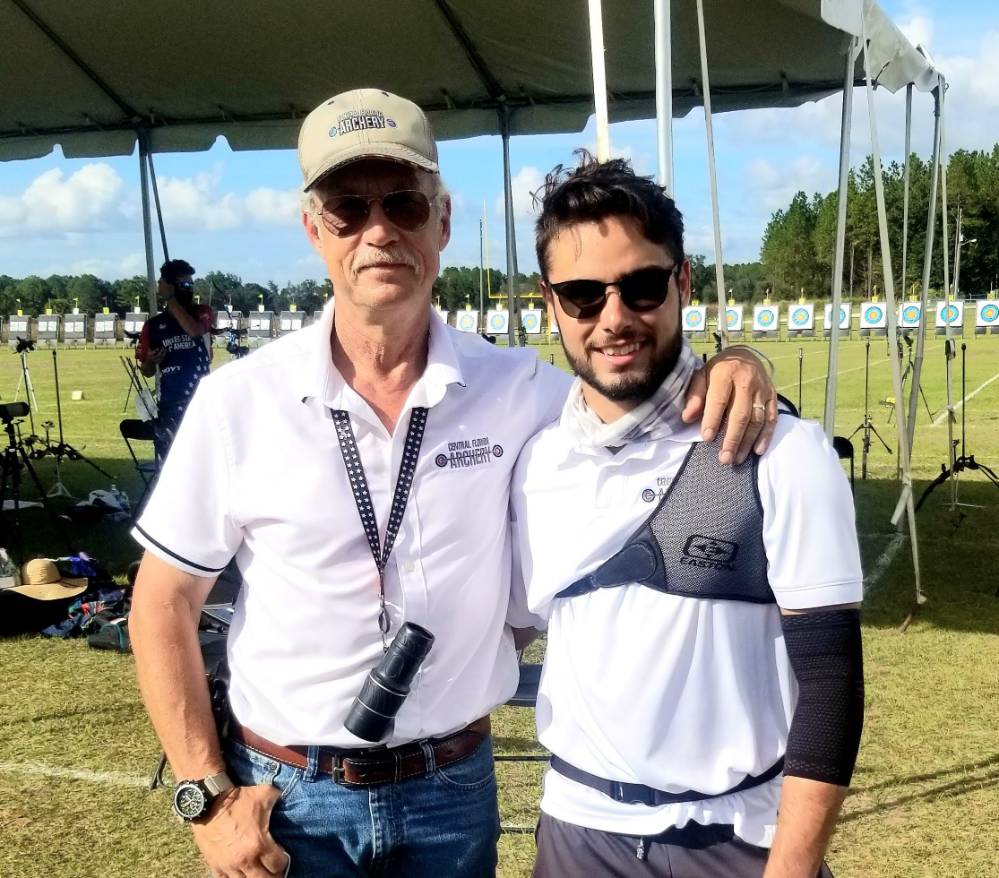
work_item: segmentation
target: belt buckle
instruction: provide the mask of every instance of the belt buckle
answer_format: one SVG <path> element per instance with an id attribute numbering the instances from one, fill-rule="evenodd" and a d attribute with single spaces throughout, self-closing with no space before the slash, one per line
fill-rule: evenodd
<path id="1" fill-rule="evenodd" d="M 346 784 L 344 762 L 344 757 L 342 753 L 333 753 L 332 758 L 331 775 L 335 783 L 342 784 Z"/>
<path id="2" fill-rule="evenodd" d="M 623 782 L 614 781 L 612 789 L 612 798 L 619 802 L 626 804 L 640 804 L 650 807 L 655 805 L 655 797 L 654 792 L 651 788 L 643 787 L 640 794 L 634 787 L 639 785 L 626 784 Z M 628 787 L 633 787 L 629 791 Z"/>

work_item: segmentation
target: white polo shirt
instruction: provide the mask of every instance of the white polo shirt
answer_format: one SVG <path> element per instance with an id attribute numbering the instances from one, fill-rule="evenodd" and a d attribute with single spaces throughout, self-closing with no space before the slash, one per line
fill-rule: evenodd
<path id="1" fill-rule="evenodd" d="M 548 641 L 537 711 L 539 741 L 573 766 L 606 779 L 642 784 L 666 791 L 722 792 L 774 765 L 784 752 L 796 698 L 796 684 L 787 659 L 777 606 L 665 595 L 638 583 L 553 601 L 554 595 L 613 555 L 652 512 L 699 434 L 693 426 L 669 439 L 627 445 L 618 453 L 577 449 L 562 418 L 526 445 L 514 473 L 515 530 L 530 610 L 549 619 Z M 861 601 L 862 579 L 850 489 L 835 454 L 817 425 L 782 415 L 770 448 L 760 459 L 758 473 L 769 581 L 780 607 L 801 609 Z M 649 836 L 689 822 L 734 824 L 736 834 L 749 843 L 769 847 L 775 828 L 781 778 L 740 793 L 696 802 L 653 807 L 619 803 L 600 792 L 548 770 L 541 809 L 559 820 L 598 830 Z"/>
<path id="2" fill-rule="evenodd" d="M 478 337 L 453 331 L 432 314 L 427 369 L 412 390 L 394 433 L 390 435 L 367 403 L 348 386 L 332 364 L 330 341 L 333 317 L 332 301 L 318 324 L 274 342 L 246 358 L 224 366 L 202 381 L 176 437 L 152 497 L 132 534 L 148 550 L 179 569 L 201 576 L 216 575 L 234 554 L 244 579 L 228 641 L 231 707 L 240 723 L 276 743 L 363 746 L 342 724 L 368 673 L 382 659 L 377 572 L 352 496 L 330 409 L 348 410 L 383 541 L 412 407 L 430 408 L 412 490 L 384 579 L 393 636 L 405 620 L 427 627 L 437 638 L 395 723 L 390 745 L 447 734 L 486 714 L 513 695 L 518 681 L 515 650 L 506 624 L 511 580 L 511 542 L 507 512 L 512 468 L 526 440 L 559 415 L 569 382 L 568 376 L 538 361 L 533 351 L 498 349 Z"/>

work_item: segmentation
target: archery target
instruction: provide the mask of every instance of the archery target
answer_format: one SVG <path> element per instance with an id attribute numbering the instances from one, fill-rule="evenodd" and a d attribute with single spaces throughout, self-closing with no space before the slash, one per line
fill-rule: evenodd
<path id="1" fill-rule="evenodd" d="M 860 328 L 865 329 L 881 329 L 887 327 L 887 314 L 885 304 L 878 302 L 864 302 L 861 306 L 861 313 Z"/>
<path id="2" fill-rule="evenodd" d="M 774 333 L 778 332 L 779 328 L 779 311 L 778 306 L 772 305 L 754 305 L 753 331 L 757 332 Z"/>
<path id="3" fill-rule="evenodd" d="M 953 300 L 948 303 L 944 300 L 939 300 L 936 304 L 936 327 L 943 327 L 949 326 L 956 327 L 963 327 L 963 320 L 964 304 L 963 300 Z"/>
<path id="4" fill-rule="evenodd" d="M 541 333 L 542 314 L 541 310 L 531 309 L 521 311 L 521 324 L 525 331 L 529 335 L 536 335 Z"/>
<path id="5" fill-rule="evenodd" d="M 921 303 L 915 302 L 901 304 L 899 311 L 899 324 L 900 328 L 907 329 L 918 328 L 921 322 L 922 312 L 922 308 Z"/>
<path id="6" fill-rule="evenodd" d="M 788 327 L 793 331 L 808 331 L 814 329 L 814 303 L 800 303 L 790 307 L 788 314 Z"/>
<path id="7" fill-rule="evenodd" d="M 977 302 L 976 326 L 981 327 L 999 327 L 999 302 L 985 300 Z"/>
<path id="8" fill-rule="evenodd" d="M 688 333 L 703 332 L 706 330 L 706 306 L 700 305 L 698 306 L 688 306 L 683 309 L 682 316 L 683 330 Z"/>
<path id="9" fill-rule="evenodd" d="M 741 332 L 743 329 L 743 306 L 741 305 L 728 306 L 726 310 L 726 329 L 730 332 Z"/>
<path id="10" fill-rule="evenodd" d="M 839 329 L 849 331 L 851 325 L 852 307 L 850 303 L 841 304 L 839 314 Z M 831 317 L 832 307 L 831 303 L 827 303 L 824 308 L 824 322 L 826 330 L 830 329 L 832 324 Z"/>
<path id="11" fill-rule="evenodd" d="M 473 310 L 457 312 L 456 317 L 455 326 L 459 331 L 475 333 L 478 329 L 478 312 Z"/>
<path id="12" fill-rule="evenodd" d="M 508 332 L 509 324 L 509 313 L 505 310 L 491 310 L 487 312 L 486 326 L 489 333 L 503 334 Z"/>

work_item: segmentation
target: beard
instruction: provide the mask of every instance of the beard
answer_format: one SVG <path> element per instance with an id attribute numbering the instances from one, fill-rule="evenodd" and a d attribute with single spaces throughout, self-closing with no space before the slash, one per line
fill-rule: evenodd
<path id="1" fill-rule="evenodd" d="M 175 293 L 175 297 L 179 304 L 185 309 L 190 310 L 193 305 L 194 290 L 188 290 L 178 289 Z"/>
<path id="2" fill-rule="evenodd" d="M 650 365 L 643 370 L 619 375 L 611 383 L 597 376 L 585 351 L 578 354 L 569 350 L 563 341 L 563 350 L 571 367 L 584 383 L 606 398 L 617 401 L 629 401 L 640 403 L 651 397 L 663 383 L 676 366 L 682 348 L 682 330 L 678 328 L 676 334 L 664 344 L 662 348 L 655 351 Z M 638 337 L 634 334 L 616 339 L 622 342 L 637 341 Z"/>

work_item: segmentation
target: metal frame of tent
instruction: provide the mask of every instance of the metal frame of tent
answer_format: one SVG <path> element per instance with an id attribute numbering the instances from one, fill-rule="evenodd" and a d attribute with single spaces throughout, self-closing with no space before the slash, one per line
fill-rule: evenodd
<path id="1" fill-rule="evenodd" d="M 576 62 L 582 0 L 538 6 L 523 0 L 512 0 L 501 11 L 473 0 L 432 0 L 424 6 L 395 4 L 386 20 L 345 4 L 335 18 L 321 17 L 307 38 L 321 41 L 332 26 L 344 41 L 336 61 L 346 64 L 371 57 L 369 48 L 350 42 L 349 33 L 359 20 L 379 23 L 383 57 L 393 52 L 384 40 L 402 33 L 407 51 L 422 34 L 433 47 L 450 49 L 438 70 L 423 63 L 401 79 L 398 58 L 365 75 L 397 90 L 419 74 L 424 91 L 416 97 L 445 137 L 499 132 L 502 148 L 510 344 L 516 343 L 516 253 L 509 142 L 512 133 L 569 130 L 596 105 L 599 155 L 607 153 L 610 109 L 617 118 L 646 118 L 655 104 L 660 180 L 672 191 L 672 117 L 699 104 L 704 107 L 719 313 L 724 314 L 724 275 L 712 122 L 713 112 L 763 106 L 791 106 L 843 90 L 843 111 L 833 301 L 834 314 L 841 300 L 850 126 L 857 56 L 862 55 L 869 92 L 875 82 L 893 91 L 908 85 L 906 138 L 909 142 L 912 87 L 934 91 L 936 114 L 933 174 L 941 168 L 945 83 L 926 58 L 911 47 L 872 0 L 766 0 L 746 14 L 743 0 L 708 0 L 712 28 L 705 27 L 705 0 L 651 0 L 655 65 L 651 72 L 641 52 L 628 52 L 647 45 L 649 0 L 615 4 L 609 46 L 618 52 L 614 82 L 608 82 L 603 63 L 603 20 L 600 0 L 588 0 L 593 89 L 587 92 Z M 224 64 L 237 62 L 241 39 L 212 44 L 221 30 L 236 37 L 262 33 L 263 21 L 180 0 L 166 0 L 156 8 L 94 9 L 82 17 L 51 0 L 11 0 L 0 8 L 0 19 L 12 28 L 10 77 L 34 51 L 44 54 L 42 76 L 17 79 L 12 94 L 38 82 L 39 94 L 17 97 L 14 113 L 37 109 L 37 118 L 0 125 L 0 156 L 29 158 L 71 141 L 73 155 L 105 155 L 129 151 L 137 137 L 150 303 L 155 310 L 153 215 L 155 209 L 164 255 L 168 250 L 152 158 L 154 149 L 204 149 L 223 133 L 235 149 L 288 146 L 303 112 L 293 104 L 316 99 L 316 80 L 337 82 L 337 71 L 319 72 L 292 95 L 284 69 L 272 67 L 268 89 L 234 90 Z M 919 597 L 918 549 L 911 511 L 910 451 L 922 359 L 936 189 L 934 185 L 922 290 L 923 312 L 907 417 L 899 419 L 903 490 L 900 504 L 908 513 Z M 165 61 L 159 45 L 137 48 L 127 37 L 180 23 L 193 68 L 189 71 L 172 52 Z M 824 424 L 830 434 L 835 403 L 839 325 L 832 321 Z M 103 44 L 109 22 L 120 23 L 119 57 L 100 58 L 103 74 L 87 62 Z M 51 112 L 40 97 L 63 82 L 81 83 L 74 93 L 81 106 L 57 100 Z M 287 9 L 267 6 L 272 27 L 302 27 Z M 845 74 L 837 80 L 830 59 L 835 46 L 848 45 Z M 720 70 L 711 70 L 706 49 L 709 32 L 726 59 Z M 789 37 L 781 51 L 760 50 L 761 37 L 778 31 Z M 883 263 L 890 269 L 882 190 L 878 204 Z M 946 173 L 939 174 L 943 201 L 945 278 L 949 278 L 946 243 Z M 148 76 L 123 79 L 136 57 L 147 61 Z M 894 284 L 886 283 L 890 332 L 895 332 Z M 873 103 L 869 96 L 873 151 L 880 169 Z M 238 112 L 223 106 L 228 92 L 245 99 Z M 219 57 L 212 66 L 198 65 L 210 45 Z M 892 360 L 897 399 L 902 399 L 897 356 Z M 688 11 L 696 11 L 696 58 L 692 52 L 695 24 Z M 530 12 L 532 28 L 525 32 L 521 18 Z M 951 382 L 948 377 L 948 411 L 953 414 Z M 722 345 L 728 340 L 725 325 L 718 326 Z M 525 56 L 531 58 L 530 72 L 523 78 Z M 155 79 L 169 69 L 169 83 Z"/>
<path id="2" fill-rule="evenodd" d="M 917 339 L 917 348 L 907 413 L 904 406 L 901 355 L 897 344 L 890 344 L 892 379 L 896 399 L 900 401 L 896 423 L 898 437 L 901 492 L 891 520 L 896 525 L 906 516 L 911 548 L 917 606 L 925 602 L 921 578 L 918 537 L 911 477 L 911 454 L 924 351 L 926 313 L 934 232 L 937 174 L 941 180 L 945 300 L 949 306 L 951 293 L 948 267 L 946 213 L 946 169 L 942 166 L 945 81 L 922 52 L 923 65 L 909 63 L 899 76 L 891 70 L 896 88 L 906 85 L 905 170 L 904 174 L 903 265 L 907 250 L 912 91 L 915 86 L 934 93 L 933 180 L 929 204 L 921 295 L 922 313 Z M 857 3 L 859 28 L 849 36 L 842 93 L 838 202 L 832 287 L 832 314 L 838 315 L 842 297 L 852 110 L 857 60 L 861 58 L 867 99 L 889 339 L 897 338 L 896 301 L 876 111 L 874 101 L 874 82 L 892 67 L 898 55 L 872 60 L 869 29 L 892 27 L 872 0 Z M 660 183 L 672 193 L 671 32 L 671 6 L 668 0 L 654 0 L 657 104 L 657 149 Z M 695 0 L 699 41 L 708 170 L 712 215 L 718 314 L 725 314 L 725 290 L 704 5 L 703 0 Z M 599 160 L 610 157 L 601 0 L 588 0 Z M 831 325 L 823 425 L 830 442 L 833 438 L 837 383 L 839 320 L 834 318 Z M 947 356 L 947 405 L 951 466 L 954 460 L 952 370 Z M 728 334 L 720 315 L 717 326 L 719 346 L 725 347 Z M 952 344 L 950 322 L 944 323 L 949 352 Z M 879 69 L 872 75 L 873 64 L 879 63 Z"/>

